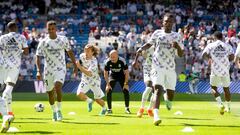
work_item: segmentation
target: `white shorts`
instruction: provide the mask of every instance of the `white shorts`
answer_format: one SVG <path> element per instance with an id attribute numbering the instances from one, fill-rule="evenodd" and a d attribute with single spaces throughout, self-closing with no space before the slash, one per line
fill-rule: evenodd
<path id="1" fill-rule="evenodd" d="M 19 69 L 17 68 L 12 68 L 10 69 L 4 69 L 5 74 L 4 77 L 5 75 L 4 80 L 5 84 L 6 83 L 10 82 L 16 84 L 16 83 L 18 79 L 19 73 Z"/>
<path id="2" fill-rule="evenodd" d="M 220 76 L 210 75 L 210 85 L 212 86 L 216 86 L 216 87 L 220 86 L 225 87 L 229 87 L 230 83 L 230 76 Z"/>
<path id="3" fill-rule="evenodd" d="M 144 79 L 143 77 L 145 83 L 146 82 L 151 81 L 151 76 L 150 78 L 151 74 L 151 69 L 148 68 L 150 67 L 143 66 L 143 75 Z"/>
<path id="4" fill-rule="evenodd" d="M 100 87 L 100 82 L 98 83 L 95 84 L 97 85 L 91 85 L 83 81 L 81 81 L 78 87 L 77 94 L 78 96 L 80 93 L 80 92 L 85 94 L 86 93 L 90 90 L 92 91 L 94 95 L 94 99 L 100 99 L 104 97 L 104 94 Z"/>
<path id="5" fill-rule="evenodd" d="M 47 92 L 52 91 L 56 82 L 62 82 L 60 83 L 64 84 L 65 78 L 65 72 L 63 71 L 56 71 L 52 73 L 50 73 L 44 76 L 44 85 L 46 86 L 46 90 Z"/>
<path id="6" fill-rule="evenodd" d="M 176 72 L 171 70 L 155 69 L 153 69 L 151 74 L 152 76 L 153 85 L 161 85 L 166 91 L 166 89 L 175 90 L 176 82 L 177 79 Z"/>

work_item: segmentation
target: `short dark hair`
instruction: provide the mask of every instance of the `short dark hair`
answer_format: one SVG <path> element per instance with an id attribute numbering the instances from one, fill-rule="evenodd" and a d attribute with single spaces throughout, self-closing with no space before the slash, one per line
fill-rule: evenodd
<path id="1" fill-rule="evenodd" d="M 164 14 L 164 17 L 175 18 L 175 15 L 171 13 L 168 13 Z"/>
<path id="2" fill-rule="evenodd" d="M 16 22 L 12 21 L 8 23 L 7 26 L 8 29 L 12 29 L 17 27 L 17 26 Z"/>
<path id="3" fill-rule="evenodd" d="M 217 39 L 222 40 L 223 38 L 223 34 L 219 31 L 215 31 L 217 32 L 214 32 L 213 36 Z"/>
<path id="4" fill-rule="evenodd" d="M 50 25 L 56 25 L 56 22 L 53 20 L 51 20 L 47 22 L 47 26 Z"/>

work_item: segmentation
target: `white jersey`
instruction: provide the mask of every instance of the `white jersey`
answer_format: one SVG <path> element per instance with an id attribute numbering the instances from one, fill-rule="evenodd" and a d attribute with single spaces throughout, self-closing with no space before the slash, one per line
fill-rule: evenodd
<path id="1" fill-rule="evenodd" d="M 45 37 L 44 39 L 40 41 L 36 52 L 36 55 L 45 57 L 44 58 L 44 74 L 47 75 L 54 73 L 56 71 L 62 71 L 65 73 L 66 73 L 66 69 L 65 54 L 65 50 L 67 51 L 71 50 L 71 47 L 67 38 L 67 37 L 58 35 L 56 39 L 50 39 L 49 36 Z"/>
<path id="2" fill-rule="evenodd" d="M 153 65 L 154 65 L 161 69 L 170 70 L 175 70 L 175 61 L 176 49 L 172 47 L 172 44 L 174 41 L 178 43 L 181 48 L 183 49 L 183 45 L 181 41 L 181 37 L 182 38 L 180 34 L 175 32 L 167 33 L 166 34 L 164 30 L 156 30 L 152 35 L 148 42 L 149 43 L 155 46 L 155 50 L 153 54 Z"/>
<path id="3" fill-rule="evenodd" d="M 152 58 L 154 51 L 154 46 L 152 46 L 152 47 L 145 51 L 145 56 L 146 56 L 143 62 L 143 68 L 144 70 L 148 70 L 150 73 L 152 66 Z"/>
<path id="4" fill-rule="evenodd" d="M 1 64 L 4 64 L 4 67 L 7 69 L 18 68 L 19 70 L 21 63 L 21 59 L 23 51 L 22 50 L 23 48 L 27 48 L 28 47 L 26 39 L 23 35 L 14 32 L 10 32 L 10 33 L 3 35 L 0 38 L 0 46 L 2 54 L 1 53 L 2 57 L 0 60 Z"/>
<path id="5" fill-rule="evenodd" d="M 230 63 L 229 60 L 229 55 L 233 54 L 233 50 L 231 46 L 231 45 L 225 43 L 219 40 L 216 41 L 207 45 L 205 49 L 203 51 L 203 55 L 204 53 L 209 54 L 212 60 L 211 67 L 211 75 L 220 76 L 229 76 Z"/>
<path id="6" fill-rule="evenodd" d="M 86 68 L 90 71 L 92 72 L 92 76 L 90 77 L 86 75 L 83 72 L 81 79 L 81 83 L 82 81 L 90 85 L 99 85 L 100 83 L 100 78 L 98 72 L 98 63 L 96 58 L 94 57 L 91 59 L 90 60 L 86 59 L 86 57 L 85 53 L 81 53 L 83 54 L 80 54 L 80 59 L 82 62 L 82 66 Z"/>

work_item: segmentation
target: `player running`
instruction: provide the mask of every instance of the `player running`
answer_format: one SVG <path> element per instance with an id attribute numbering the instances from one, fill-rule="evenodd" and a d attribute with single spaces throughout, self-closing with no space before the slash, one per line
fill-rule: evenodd
<path id="1" fill-rule="evenodd" d="M 9 33 L 1 36 L 0 39 L 0 46 L 2 54 L 3 59 L 2 72 L 4 72 L 3 76 L 1 73 L 1 76 L 6 84 L 5 90 L 4 91 L 2 95 L 2 97 L 6 102 L 6 106 L 8 114 L 13 115 L 11 104 L 12 104 L 12 91 L 18 79 L 21 63 L 21 59 L 23 52 L 26 56 L 28 53 L 28 49 L 27 42 L 24 36 L 18 33 L 17 34 L 18 29 L 17 24 L 14 22 L 9 22 L 7 25 L 7 26 Z"/>
<path id="2" fill-rule="evenodd" d="M 65 49 L 74 65 L 74 72 L 76 76 L 77 71 L 77 67 L 75 63 L 75 58 L 68 40 L 66 36 L 60 36 L 56 34 L 57 29 L 55 21 L 48 21 L 47 24 L 48 36 L 47 36 L 42 40 L 40 42 L 37 49 L 36 53 L 37 57 L 36 56 L 37 74 L 37 79 L 41 81 L 42 77 L 40 67 L 40 57 L 42 56 L 44 59 L 44 78 L 45 86 L 46 86 L 50 104 L 53 112 L 53 121 L 61 121 L 62 119 L 61 107 L 62 105 L 62 88 L 65 78 L 66 70 L 65 53 Z M 57 107 L 55 107 L 55 91 L 56 93 L 57 103 Z"/>
<path id="3" fill-rule="evenodd" d="M 173 99 L 175 90 L 176 82 L 175 59 L 175 53 L 176 51 L 178 56 L 182 57 L 184 53 L 183 50 L 183 45 L 181 41 L 181 35 L 175 32 L 172 32 L 172 27 L 175 19 L 174 15 L 168 13 L 164 15 L 163 20 L 163 29 L 154 31 L 154 32 L 151 36 L 150 40 L 140 48 L 138 49 L 137 53 L 141 53 L 143 49 L 144 50 L 148 49 L 153 45 L 154 45 L 155 50 L 153 54 L 152 75 L 151 74 L 155 93 L 156 97 L 155 103 L 153 111 L 154 117 L 154 125 L 158 126 L 161 122 L 161 120 L 158 114 L 160 103 L 160 98 L 165 87 L 166 91 L 165 100 L 167 108 L 170 110 L 172 106 L 171 102 Z"/>
<path id="4" fill-rule="evenodd" d="M 93 100 L 86 95 L 86 93 L 90 90 L 93 92 L 95 101 L 102 107 L 102 109 L 99 115 L 105 115 L 106 111 L 107 111 L 104 100 L 102 99 L 104 96 L 104 94 L 100 87 L 101 83 L 101 81 L 98 72 L 98 63 L 96 57 L 97 56 L 99 51 L 97 47 L 91 44 L 87 44 L 84 49 L 84 54 L 83 52 L 80 56 L 80 60 L 76 62 L 78 67 L 82 73 L 81 81 L 78 87 L 77 94 L 78 97 L 82 100 L 86 101 L 88 104 L 88 112 L 92 112 L 92 108 Z"/>
<path id="5" fill-rule="evenodd" d="M 152 82 L 151 78 L 152 62 L 152 55 L 154 51 L 154 47 L 153 46 L 148 50 L 147 50 L 143 53 L 142 53 L 145 60 L 143 62 L 143 66 L 144 82 L 146 87 L 142 95 L 141 106 L 138 112 L 137 113 L 137 117 L 142 117 L 144 110 L 145 104 L 149 97 L 150 93 L 152 93 L 152 95 L 150 99 L 150 103 L 148 107 L 147 112 L 150 117 L 153 117 L 152 106 L 153 108 L 154 100 L 154 96 Z M 133 67 L 137 67 L 138 63 L 139 52 L 136 56 L 133 63 Z"/>
<path id="6" fill-rule="evenodd" d="M 203 58 L 207 59 L 211 59 L 211 68 L 210 83 L 212 90 L 212 92 L 219 106 L 220 110 L 220 114 L 223 115 L 225 107 L 221 99 L 219 92 L 217 91 L 217 87 L 220 85 L 222 85 L 224 90 L 225 98 L 227 105 L 226 111 L 229 112 L 230 112 L 230 105 L 231 95 L 229 90 L 230 80 L 229 70 L 230 68 L 230 60 L 231 62 L 234 58 L 233 50 L 231 46 L 223 42 L 223 37 L 222 33 L 217 31 L 217 32 L 214 33 L 214 36 L 215 42 L 208 44 L 204 50 L 203 51 Z"/>

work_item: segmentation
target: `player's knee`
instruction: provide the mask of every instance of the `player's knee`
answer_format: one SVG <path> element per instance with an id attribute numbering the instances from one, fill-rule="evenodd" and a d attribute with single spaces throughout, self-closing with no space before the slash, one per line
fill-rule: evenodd
<path id="1" fill-rule="evenodd" d="M 152 87 L 152 81 L 147 81 L 146 84 L 147 87 Z"/>

